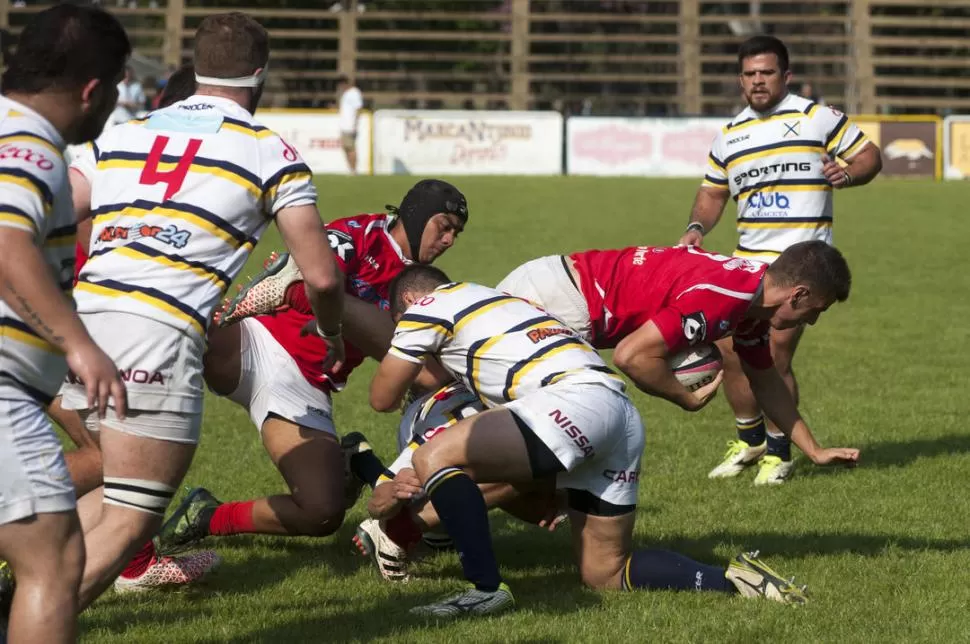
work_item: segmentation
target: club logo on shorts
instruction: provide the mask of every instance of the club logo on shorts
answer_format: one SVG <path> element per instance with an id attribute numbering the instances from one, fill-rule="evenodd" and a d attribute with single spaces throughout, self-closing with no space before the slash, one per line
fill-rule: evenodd
<path id="1" fill-rule="evenodd" d="M 682 316 L 682 326 L 684 335 L 690 346 L 706 340 L 707 322 L 703 312 L 696 312 L 686 316 Z"/>

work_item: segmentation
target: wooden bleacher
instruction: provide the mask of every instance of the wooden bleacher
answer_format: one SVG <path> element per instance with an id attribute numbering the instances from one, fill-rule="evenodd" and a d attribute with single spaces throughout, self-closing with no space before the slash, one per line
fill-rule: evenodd
<path id="1" fill-rule="evenodd" d="M 344 74 L 355 77 L 372 107 L 557 109 L 569 114 L 663 115 L 730 114 L 738 107 L 736 47 L 746 36 L 760 32 L 778 35 L 790 46 L 797 87 L 807 80 L 828 103 L 859 113 L 946 113 L 970 110 L 970 0 L 763 0 L 759 2 L 606 0 L 335 0 L 251 0 L 247 1 L 125 0 L 119 8 L 114 0 L 103 1 L 125 23 L 139 53 L 175 66 L 190 57 L 192 35 L 200 19 L 214 11 L 238 9 L 256 16 L 271 33 L 272 65 L 266 103 L 273 106 L 320 107 L 332 105 L 335 77 Z M 0 25 L 15 36 L 32 13 L 51 3 L 30 0 L 22 9 L 0 0 Z"/>

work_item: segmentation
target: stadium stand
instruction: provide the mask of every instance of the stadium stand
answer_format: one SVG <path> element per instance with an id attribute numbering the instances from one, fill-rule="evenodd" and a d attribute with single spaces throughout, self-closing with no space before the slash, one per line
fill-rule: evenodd
<path id="1" fill-rule="evenodd" d="M 731 114 L 737 106 L 734 83 L 736 45 L 756 31 L 777 35 L 789 44 L 798 81 L 808 81 L 828 103 L 856 113 L 948 113 L 970 108 L 970 69 L 966 64 L 970 41 L 970 3 L 947 0 L 824 0 L 737 2 L 698 0 L 662 1 L 618 0 L 253 0 L 208 0 L 201 6 L 181 0 L 104 0 L 104 5 L 121 17 L 140 55 L 173 69 L 189 56 L 191 35 L 200 20 L 214 10 L 240 9 L 256 16 L 272 33 L 273 65 L 266 106 L 332 107 L 334 81 L 341 73 L 356 78 L 372 107 L 556 109 L 566 114 L 662 115 Z M 15 37 L 30 14 L 51 3 L 31 0 L 20 6 L 0 2 L 0 26 Z"/>

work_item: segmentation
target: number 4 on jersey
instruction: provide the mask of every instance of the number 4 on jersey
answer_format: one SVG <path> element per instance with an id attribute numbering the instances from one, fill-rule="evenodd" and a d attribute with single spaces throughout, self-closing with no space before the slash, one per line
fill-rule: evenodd
<path id="1" fill-rule="evenodd" d="M 159 166 L 162 161 L 162 155 L 169 141 L 169 137 L 163 136 L 157 136 L 154 142 L 139 179 L 139 183 L 143 185 L 155 185 L 159 183 L 165 183 L 167 187 L 163 199 L 168 200 L 179 191 L 202 143 L 201 139 L 189 139 L 188 144 L 184 152 L 180 157 L 174 168 L 163 171 L 159 170 Z"/>

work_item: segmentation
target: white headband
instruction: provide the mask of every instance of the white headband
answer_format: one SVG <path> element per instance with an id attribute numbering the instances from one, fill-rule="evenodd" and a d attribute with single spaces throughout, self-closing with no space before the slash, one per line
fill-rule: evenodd
<path id="1" fill-rule="evenodd" d="M 258 73 L 248 76 L 232 78 L 221 78 L 204 76 L 197 73 L 195 75 L 196 82 L 201 85 L 242 88 L 256 88 L 261 86 L 264 82 L 268 67 L 268 62 Z"/>

